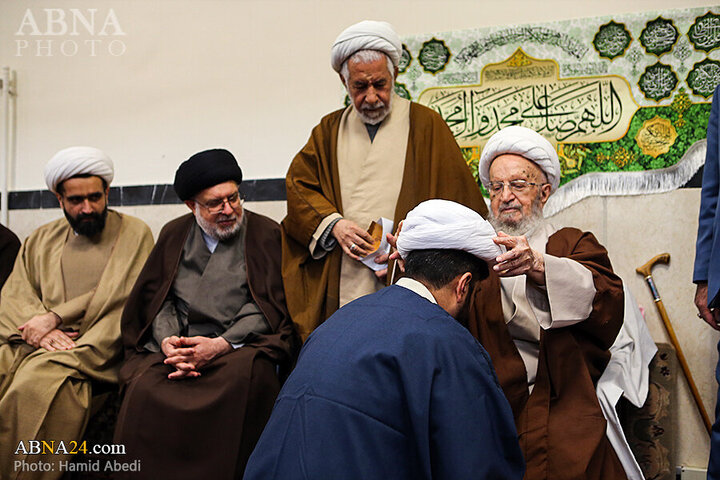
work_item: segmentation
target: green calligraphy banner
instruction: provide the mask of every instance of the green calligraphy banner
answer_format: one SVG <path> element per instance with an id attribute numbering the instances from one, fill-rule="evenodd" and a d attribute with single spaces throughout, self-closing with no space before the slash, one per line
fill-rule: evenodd
<path id="1" fill-rule="evenodd" d="M 562 166 L 561 187 L 545 207 L 548 216 L 590 195 L 625 195 L 668 191 L 686 184 L 704 163 L 706 130 L 713 91 L 720 82 L 720 18 L 720 6 L 582 19 L 534 25 L 486 28 L 403 37 L 403 53 L 395 92 L 434 109 L 445 119 L 463 151 L 471 171 L 477 177 L 477 162 L 485 142 L 492 134 L 508 125 L 523 125 L 538 131 L 556 145 Z"/>

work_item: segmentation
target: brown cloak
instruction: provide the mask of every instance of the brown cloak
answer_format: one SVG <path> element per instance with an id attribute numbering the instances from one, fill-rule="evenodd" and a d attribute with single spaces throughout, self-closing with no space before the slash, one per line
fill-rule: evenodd
<path id="1" fill-rule="evenodd" d="M 344 108 L 325 116 L 313 130 L 308 142 L 292 161 L 286 177 L 287 201 L 287 215 L 282 222 L 283 242 L 282 272 L 289 310 L 301 336 L 305 338 L 339 307 L 339 282 L 342 251 L 338 246 L 321 259 L 313 260 L 308 249 L 312 236 L 324 217 L 336 212 L 342 214 L 342 204 L 336 152 L 339 126 Z M 488 209 L 450 130 L 439 114 L 419 104 L 410 103 L 410 128 L 403 177 L 394 217 L 396 226 L 414 206 L 427 199 L 438 198 L 459 202 L 486 216 Z"/>
<path id="2" fill-rule="evenodd" d="M 546 248 L 546 254 L 574 259 L 592 272 L 596 293 L 591 314 L 586 320 L 567 327 L 541 331 L 538 367 L 536 382 L 530 396 L 525 367 L 506 326 L 502 310 L 499 277 L 491 272 L 490 276 L 478 284 L 471 308 L 469 329 L 489 353 L 503 389 L 513 409 L 521 445 L 527 464 L 525 480 L 625 479 L 625 473 L 606 435 L 606 423 L 597 399 L 595 386 L 610 357 L 609 350 L 623 322 L 624 299 L 621 280 L 614 274 L 606 251 L 591 233 L 565 227 L 549 237 Z"/>
<path id="3" fill-rule="evenodd" d="M 286 373 L 294 357 L 297 343 L 290 318 L 287 312 L 280 273 L 280 229 L 277 223 L 266 217 L 245 210 L 247 229 L 245 246 L 248 283 L 253 299 L 265 316 L 273 332 L 219 358 L 206 368 L 198 379 L 170 380 L 166 377 L 173 369 L 163 364 L 164 354 L 147 352 L 142 347 L 152 334 L 151 326 L 169 291 L 176 274 L 185 241 L 195 221 L 192 213 L 174 220 L 164 227 L 130 295 L 122 317 L 122 332 L 126 358 L 120 374 L 125 393 L 114 440 L 126 446 L 129 460 L 141 459 L 141 471 L 129 474 L 131 478 L 215 479 L 241 478 L 248 458 L 269 416 L 280 387 L 276 366 Z"/>

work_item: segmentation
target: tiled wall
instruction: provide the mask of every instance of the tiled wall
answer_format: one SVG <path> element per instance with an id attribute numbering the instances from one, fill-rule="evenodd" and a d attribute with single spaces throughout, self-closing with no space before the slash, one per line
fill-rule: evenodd
<path id="1" fill-rule="evenodd" d="M 169 221 L 190 211 L 183 203 L 176 204 L 121 206 L 110 206 L 116 210 L 140 218 L 151 228 L 153 234 L 156 240 L 162 227 Z M 55 208 L 31 210 L 24 209 L 20 210 L 10 210 L 9 219 L 9 227 L 22 239 L 26 238 L 36 227 L 61 217 L 62 213 L 56 204 Z M 265 215 L 279 222 L 285 216 L 285 201 L 279 201 L 251 202 L 247 201 L 244 207 L 255 212 Z"/>
<path id="2" fill-rule="evenodd" d="M 111 186 L 109 200 L 111 206 L 162 205 L 177 204 L 181 203 L 174 190 L 172 185 L 166 184 L 156 185 L 120 186 Z M 278 178 L 276 179 L 246 180 L 241 183 L 240 190 L 247 201 L 266 201 L 285 200 L 285 190 L 284 179 Z M 40 209 L 57 207 L 57 200 L 54 194 L 47 190 L 9 192 L 9 210 L 20 209 Z"/>

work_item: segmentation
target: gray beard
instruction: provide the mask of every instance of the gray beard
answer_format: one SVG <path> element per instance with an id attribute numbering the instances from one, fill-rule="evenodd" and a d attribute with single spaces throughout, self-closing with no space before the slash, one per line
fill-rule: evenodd
<path id="1" fill-rule="evenodd" d="M 531 217 L 525 217 L 516 223 L 505 222 L 496 218 L 490 213 L 488 220 L 495 230 L 497 232 L 501 231 L 510 236 L 522 236 L 533 230 L 540 222 L 543 218 Z"/>
<path id="2" fill-rule="evenodd" d="M 488 222 L 492 225 L 496 232 L 501 231 L 510 236 L 519 236 L 526 235 L 530 232 L 542 222 L 544 218 L 542 210 L 542 206 L 538 198 L 533 200 L 530 214 L 522 217 L 518 222 L 508 222 L 496 217 L 492 209 L 489 210 Z"/>
<path id="3" fill-rule="evenodd" d="M 353 107 L 359 117 L 364 123 L 372 125 L 376 125 L 380 123 L 390 114 L 392 103 L 392 94 L 387 101 L 389 102 L 378 110 L 374 110 L 373 113 L 375 115 L 368 115 L 368 113 L 362 109 L 357 109 L 353 103 Z"/>
<path id="4" fill-rule="evenodd" d="M 196 204 L 194 213 L 195 218 L 198 224 L 205 234 L 216 240 L 222 241 L 226 241 L 235 237 L 239 232 L 241 227 L 239 221 L 230 229 L 224 230 L 213 224 L 205 220 L 201 215 L 198 210 L 199 207 Z"/>

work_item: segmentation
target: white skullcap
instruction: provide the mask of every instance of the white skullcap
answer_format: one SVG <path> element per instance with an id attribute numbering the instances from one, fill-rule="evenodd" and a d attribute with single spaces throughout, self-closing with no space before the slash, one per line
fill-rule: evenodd
<path id="1" fill-rule="evenodd" d="M 408 253 L 414 250 L 429 249 L 449 249 L 465 251 L 485 261 L 492 261 L 499 255 L 503 253 L 500 247 L 491 239 L 497 235 L 492 226 L 475 211 L 458 203 L 446 200 L 433 199 L 422 202 L 407 214 L 397 240 L 397 248 L 402 258 L 406 257 Z"/>
<path id="2" fill-rule="evenodd" d="M 497 132 L 490 137 L 483 150 L 479 162 L 478 170 L 482 184 L 487 187 L 489 183 L 489 167 L 496 157 L 503 154 L 517 154 L 537 164 L 543 171 L 552 187 L 552 191 L 556 190 L 559 185 L 561 172 L 557 151 L 547 139 L 531 129 L 520 126 L 509 126 Z"/>
<path id="3" fill-rule="evenodd" d="M 114 168 L 112 160 L 104 153 L 100 150 L 96 148 L 84 146 L 76 146 L 64 149 L 56 153 L 50 160 L 46 166 L 44 173 L 46 185 L 50 191 L 57 193 L 57 185 L 73 176 L 85 174 L 94 175 L 102 178 L 109 186 L 114 176 Z"/>
<path id="4" fill-rule="evenodd" d="M 402 50 L 402 44 L 400 38 L 388 22 L 365 20 L 349 27 L 342 32 L 336 39 L 331 50 L 331 64 L 333 69 L 339 73 L 345 60 L 358 51 L 367 49 L 381 51 L 389 56 L 394 66 L 398 66 Z"/>

